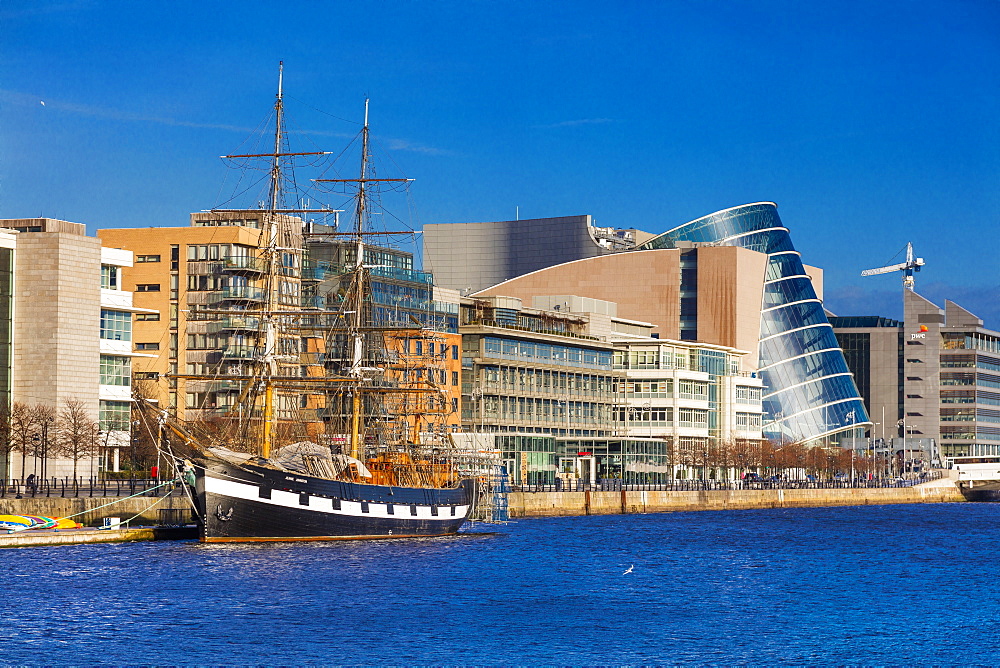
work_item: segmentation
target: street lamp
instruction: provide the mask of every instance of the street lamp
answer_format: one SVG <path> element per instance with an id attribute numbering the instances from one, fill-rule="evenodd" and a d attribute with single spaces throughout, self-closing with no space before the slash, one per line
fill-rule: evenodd
<path id="1" fill-rule="evenodd" d="M 874 431 L 874 427 L 880 425 L 880 422 L 873 422 L 872 428 L 870 432 L 871 450 L 872 454 L 871 463 L 871 469 L 870 469 L 873 479 L 876 465 L 877 454 L 876 447 L 876 441 Z"/>
<path id="2" fill-rule="evenodd" d="M 900 468 L 899 475 L 902 476 L 905 472 L 906 444 L 906 431 L 905 414 L 904 417 L 897 421 L 897 427 L 902 427 L 902 456 L 900 462 Z"/>
<path id="3" fill-rule="evenodd" d="M 850 428 L 849 432 L 851 440 L 850 441 L 851 463 L 851 475 L 852 485 L 855 484 L 855 439 L 854 426 L 856 414 L 853 409 L 845 416 L 851 420 L 849 424 Z"/>
<path id="4" fill-rule="evenodd" d="M 38 459 L 41 448 L 40 449 L 41 440 L 41 436 L 37 434 L 32 436 L 33 448 L 32 454 L 33 456 L 33 472 L 37 478 L 38 470 Z"/>

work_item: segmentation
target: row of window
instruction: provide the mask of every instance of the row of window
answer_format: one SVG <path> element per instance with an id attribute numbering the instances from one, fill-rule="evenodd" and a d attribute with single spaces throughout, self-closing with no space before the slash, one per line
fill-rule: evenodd
<path id="1" fill-rule="evenodd" d="M 611 407 L 606 404 L 588 402 L 562 401 L 550 399 L 540 399 L 528 397 L 486 396 L 479 402 L 468 402 L 464 405 L 463 418 L 473 421 L 477 419 L 534 421 L 547 422 L 556 427 L 565 424 L 607 424 L 611 417 Z"/>
<path id="2" fill-rule="evenodd" d="M 427 355 L 433 357 L 439 356 L 443 359 L 447 357 L 450 349 L 451 359 L 455 360 L 459 359 L 459 351 L 458 346 L 454 345 L 450 346 L 444 343 L 431 341 L 425 341 L 421 339 L 402 339 L 402 349 L 405 354 L 412 354 L 418 356 L 424 355 L 425 349 Z"/>
<path id="3" fill-rule="evenodd" d="M 483 337 L 484 356 L 489 357 L 537 363 L 611 370 L 612 351 L 603 351 L 567 346 L 510 340 L 493 337 Z"/>
<path id="4" fill-rule="evenodd" d="M 232 244 L 208 244 L 206 245 L 189 245 L 187 248 L 187 261 L 193 261 L 220 260 L 230 256 L 249 257 L 253 257 L 255 250 L 251 247 L 243 246 Z"/>
<path id="5" fill-rule="evenodd" d="M 486 366 L 481 369 L 482 389 L 487 392 L 502 392 L 569 393 L 608 397 L 613 387 L 611 376 L 565 372 L 541 369 L 499 366 Z"/>
<path id="6" fill-rule="evenodd" d="M 448 375 L 448 371 L 444 369 L 407 369 L 402 372 L 403 382 L 419 381 L 423 380 L 426 375 L 427 380 L 443 385 L 447 384 Z M 459 375 L 457 371 L 451 371 L 451 385 L 456 386 L 459 384 Z"/>
<path id="7" fill-rule="evenodd" d="M 653 348 L 634 348 L 614 351 L 613 362 L 615 369 L 673 369 L 699 371 L 719 375 L 735 374 L 739 372 L 739 362 L 736 356 L 730 356 L 721 351 L 701 350 L 667 346 L 661 346 Z"/>

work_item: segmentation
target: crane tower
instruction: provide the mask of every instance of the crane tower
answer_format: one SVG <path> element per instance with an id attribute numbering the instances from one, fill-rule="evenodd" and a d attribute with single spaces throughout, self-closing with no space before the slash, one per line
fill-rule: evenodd
<path id="1" fill-rule="evenodd" d="M 862 271 L 860 276 L 869 276 L 888 273 L 895 271 L 904 271 L 903 288 L 913 291 L 915 282 L 913 274 L 918 271 L 925 263 L 924 258 L 914 258 L 913 254 L 912 243 L 908 242 L 906 246 L 906 261 L 901 263 Z"/>

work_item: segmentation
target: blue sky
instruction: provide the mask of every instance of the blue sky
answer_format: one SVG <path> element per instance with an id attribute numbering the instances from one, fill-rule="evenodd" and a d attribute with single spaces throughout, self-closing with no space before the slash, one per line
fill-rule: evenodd
<path id="1" fill-rule="evenodd" d="M 288 112 L 303 140 L 337 152 L 357 130 L 366 96 L 372 97 L 372 131 L 413 185 L 414 223 L 471 221 L 549 216 L 591 213 L 600 225 L 660 232 L 719 209 L 757 201 L 774 201 L 805 261 L 826 269 L 826 307 L 839 314 L 901 315 L 899 274 L 861 279 L 860 270 L 894 262 L 908 240 L 928 264 L 917 277 L 917 291 L 940 303 L 949 297 L 1000 329 L 1000 5 L 986 0 L 906 2 L 651 1 L 641 2 L 262 2 L 139 2 L 119 0 L 2 0 L 0 12 L 0 217 L 49 216 L 87 223 L 90 228 L 184 225 L 189 212 L 217 206 L 228 177 L 219 155 L 235 151 L 270 112 L 278 60 L 284 60 Z"/>

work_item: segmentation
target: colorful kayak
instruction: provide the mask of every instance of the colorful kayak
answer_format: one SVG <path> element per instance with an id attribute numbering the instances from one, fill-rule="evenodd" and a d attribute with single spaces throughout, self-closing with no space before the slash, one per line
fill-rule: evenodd
<path id="1" fill-rule="evenodd" d="M 70 519 L 45 517 L 45 516 L 0 515 L 0 528 L 5 527 L 23 529 L 45 529 L 52 528 L 61 529 L 82 528 L 81 524 Z"/>

